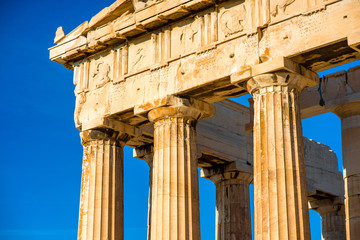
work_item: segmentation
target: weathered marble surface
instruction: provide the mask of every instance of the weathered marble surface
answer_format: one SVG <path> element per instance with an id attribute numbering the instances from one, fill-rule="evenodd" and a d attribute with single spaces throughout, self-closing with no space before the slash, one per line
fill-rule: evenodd
<path id="1" fill-rule="evenodd" d="M 285 57 L 292 66 L 289 70 L 305 74 L 307 70 L 316 71 L 327 68 L 360 58 L 358 46 L 360 42 L 360 18 L 358 12 L 360 5 L 359 0 L 344 0 L 320 1 L 297 0 L 287 1 L 271 0 L 266 3 L 262 0 L 232 1 L 224 1 L 214 7 L 214 2 L 209 0 L 179 1 L 137 1 L 119 0 L 65 36 L 60 28 L 56 36 L 56 46 L 50 49 L 50 58 L 74 70 L 74 82 L 76 86 L 77 103 L 76 114 L 77 126 L 100 117 L 112 115 L 133 125 L 140 125 L 148 120 L 132 110 L 138 106 L 162 99 L 170 94 L 183 94 L 209 102 L 213 102 L 247 93 L 242 82 L 259 73 L 259 69 L 278 70 L 274 63 Z"/>
<path id="2" fill-rule="evenodd" d="M 110 215 L 120 219 L 123 213 L 113 200 L 98 193 L 112 189 L 122 198 L 122 173 L 117 171 L 113 177 L 100 169 L 111 169 L 111 163 L 122 164 L 121 147 L 125 144 L 136 148 L 138 155 L 153 144 L 152 183 L 155 187 L 151 195 L 152 212 L 150 216 L 152 224 L 149 233 L 152 239 L 200 239 L 196 166 L 204 167 L 210 179 L 220 169 L 230 175 L 230 179 L 221 179 L 222 183 L 218 185 L 219 209 L 239 203 L 239 197 L 246 201 L 247 197 L 236 194 L 234 198 L 224 198 L 224 189 L 234 188 L 234 192 L 245 191 L 247 183 L 228 184 L 234 173 L 253 173 L 255 186 L 255 239 L 310 239 L 307 206 L 308 195 L 317 211 L 325 209 L 319 198 L 333 201 L 341 192 L 339 185 L 331 186 L 317 177 L 322 174 L 336 176 L 331 183 L 339 183 L 339 174 L 332 165 L 316 170 L 317 165 L 311 161 L 305 166 L 300 110 L 304 118 L 329 111 L 335 112 L 342 118 L 344 161 L 346 225 L 348 238 L 358 238 L 360 234 L 355 226 L 359 223 L 358 179 L 359 171 L 356 154 L 359 150 L 358 113 L 352 110 L 359 109 L 358 82 L 359 72 L 357 68 L 330 76 L 323 82 L 320 88 L 324 94 L 325 107 L 316 107 L 317 94 L 314 90 L 319 82 L 316 72 L 360 58 L 360 0 L 236 0 L 232 1 L 196 0 L 117 0 L 117 1 L 66 35 L 61 27 L 57 29 L 54 41 L 56 45 L 50 49 L 50 59 L 74 70 L 74 79 L 76 100 L 74 120 L 83 137 L 92 132 L 115 132 L 122 138 L 107 136 L 93 140 L 85 138 L 83 179 L 79 231 L 80 239 L 106 239 L 110 238 L 121 239 L 123 227 L 116 231 L 112 224 L 116 222 Z M 248 110 L 226 101 L 215 106 L 219 111 L 216 117 L 200 121 L 215 114 L 210 104 L 248 93 L 254 95 L 253 110 Z M 227 221 L 224 214 L 219 216 L 219 237 L 228 238 L 229 227 L 241 235 L 241 230 L 233 227 L 234 221 Z M 305 140 L 305 151 L 313 149 L 329 154 L 328 149 Z M 332 225 L 324 224 L 328 228 L 322 235 L 341 236 L 331 232 Z M 172 213 L 168 201 L 182 206 Z M 251 151 L 251 134 L 244 130 L 254 132 L 254 152 Z M 303 93 L 301 109 L 299 97 L 301 90 L 313 87 Z M 186 191 L 178 191 L 172 184 L 184 186 Z M 199 121 L 199 133 L 194 130 Z M 225 117 L 232 117 L 237 120 L 229 120 Z"/>
<path id="3" fill-rule="evenodd" d="M 359 163 L 360 155 L 360 101 L 357 101 L 338 106 L 334 111 L 341 120 L 342 141 L 343 155 L 343 170 L 345 186 L 345 202 L 346 224 L 346 229 L 347 239 L 360 239 L 360 227 L 359 229 L 360 221 L 360 161 Z"/>

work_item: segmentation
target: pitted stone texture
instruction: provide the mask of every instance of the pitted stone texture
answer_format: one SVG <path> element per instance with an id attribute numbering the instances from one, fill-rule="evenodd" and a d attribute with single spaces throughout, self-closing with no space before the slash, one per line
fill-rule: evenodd
<path id="1" fill-rule="evenodd" d="M 307 195 L 304 156 L 299 100 L 299 92 L 303 88 L 298 76 L 288 73 L 281 72 L 279 73 L 266 74 L 253 78 L 248 85 L 248 90 L 252 93 L 254 100 L 254 189 L 255 211 L 255 240 L 273 240 L 277 239 L 302 240 L 310 240 L 310 232 L 307 202 Z"/>
<path id="2" fill-rule="evenodd" d="M 74 83 L 76 87 L 76 94 L 79 99 L 76 109 L 76 123 L 79 128 L 82 124 L 100 117 L 122 114 L 126 112 L 126 121 L 135 126 L 141 125 L 145 119 L 130 113 L 135 106 L 150 103 L 155 100 L 170 95 L 192 97 L 208 102 L 216 102 L 224 99 L 247 94 L 242 82 L 258 74 L 258 69 L 277 67 L 271 71 L 279 70 L 277 66 L 268 63 L 280 58 L 286 58 L 302 75 L 306 71 L 319 71 L 360 57 L 360 53 L 355 50 L 359 45 L 359 35 L 360 17 L 357 11 L 359 5 L 358 0 L 320 0 L 313 4 L 308 1 L 290 1 L 289 5 L 278 4 L 279 0 L 270 0 L 264 5 L 262 0 L 243 0 L 223 1 L 195 0 L 137 1 L 144 4 L 153 3 L 138 12 L 135 2 L 128 0 L 119 0 L 95 16 L 90 22 L 85 22 L 65 36 L 58 34 L 57 45 L 50 49 L 50 59 L 74 70 Z M 244 76 L 241 81 L 232 82 L 233 76 Z M 352 27 L 346 28 L 337 27 L 341 24 Z M 187 15 L 197 16 L 188 19 Z"/>
<path id="3" fill-rule="evenodd" d="M 249 189 L 249 185 L 252 180 L 252 174 L 236 171 L 234 172 L 226 172 L 222 174 L 217 174 L 210 177 L 216 186 L 216 231 L 215 240 L 222 240 L 235 239 L 238 240 L 252 240 L 251 231 L 250 202 Z"/>
<path id="4" fill-rule="evenodd" d="M 304 151 L 306 172 L 307 184 L 307 189 L 308 193 L 309 201 L 311 201 L 320 197 L 335 196 L 339 197 L 343 199 L 344 193 L 344 186 L 343 177 L 342 173 L 338 169 L 338 160 L 336 154 L 327 146 L 313 140 L 310 140 L 303 136 L 304 144 Z"/>
<path id="5" fill-rule="evenodd" d="M 124 142 L 118 140 L 119 134 L 112 130 L 102 130 L 89 130 L 81 133 L 82 141 L 84 146 L 82 178 L 81 185 L 80 210 L 79 217 L 78 240 L 86 240 L 93 239 L 106 240 L 110 239 L 119 240 L 124 240 L 123 211 L 123 150 Z"/>
<path id="6" fill-rule="evenodd" d="M 151 231 L 150 235 L 151 239 L 162 239 L 166 240 L 179 239 L 200 240 L 200 225 L 198 181 L 196 147 L 196 135 L 195 128 L 196 122 L 201 112 L 187 106 L 167 107 L 160 107 L 149 112 L 149 118 L 154 121 L 154 154 L 152 176 L 151 227 Z"/>
<path id="7" fill-rule="evenodd" d="M 148 208 L 147 229 L 147 240 L 151 240 L 150 232 L 151 234 L 151 218 L 152 196 L 152 192 L 153 186 L 152 188 L 153 168 L 153 157 L 154 151 L 153 144 L 150 144 L 134 149 L 133 153 L 133 157 L 141 159 L 145 161 L 149 166 L 149 187 L 148 204 Z"/>
<path id="8" fill-rule="evenodd" d="M 342 138 L 343 156 L 343 165 L 345 188 L 345 204 L 347 236 L 347 240 L 360 239 L 360 167 L 360 101 L 350 103 L 336 108 L 335 112 L 341 119 Z"/>
<path id="9" fill-rule="evenodd" d="M 345 213 L 345 208 L 343 202 L 341 198 L 330 198 L 328 199 L 322 199 L 310 202 L 310 209 L 317 211 L 321 218 L 321 224 L 322 240 L 346 240 Z"/>

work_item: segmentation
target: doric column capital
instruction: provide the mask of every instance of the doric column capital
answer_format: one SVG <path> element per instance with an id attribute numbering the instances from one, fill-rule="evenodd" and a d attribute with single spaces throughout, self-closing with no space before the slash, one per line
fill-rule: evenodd
<path id="1" fill-rule="evenodd" d="M 112 129 L 90 129 L 92 130 L 87 130 L 83 131 L 80 133 L 81 139 L 82 144 L 85 145 L 92 141 L 99 140 L 108 140 L 113 141 L 118 143 L 122 146 L 124 146 L 129 137 L 128 136 L 127 134 L 121 133 Z"/>
<path id="2" fill-rule="evenodd" d="M 349 103 L 336 107 L 334 111 L 333 111 L 338 117 L 342 119 L 353 116 L 358 115 L 360 116 L 360 101 L 355 101 L 357 102 L 353 102 Z"/>
<path id="3" fill-rule="evenodd" d="M 181 117 L 185 119 L 192 120 L 197 120 L 199 119 L 201 115 L 201 111 L 195 108 L 193 108 L 185 106 L 169 106 L 165 107 L 161 107 L 154 109 L 149 112 L 148 117 L 151 122 L 155 122 L 161 119 L 168 118 L 177 117 Z"/>
<path id="4" fill-rule="evenodd" d="M 242 183 L 250 184 L 251 183 L 253 179 L 253 175 L 249 173 L 245 172 L 237 171 L 234 171 L 230 172 L 225 172 L 220 174 L 216 174 L 211 176 L 210 179 L 215 185 L 219 183 L 219 182 L 226 181 L 229 183 L 235 183 L 233 184 Z"/>
<path id="5" fill-rule="evenodd" d="M 309 86 L 309 82 L 310 80 L 299 74 L 286 71 L 275 71 L 277 72 L 266 73 L 255 76 L 251 78 L 247 81 L 247 89 L 250 94 L 256 93 L 262 89 L 268 87 L 286 86 L 290 89 L 297 89 L 300 93 L 305 87 Z"/>
<path id="6" fill-rule="evenodd" d="M 138 106 L 135 106 L 134 111 L 135 115 L 148 116 L 149 120 L 153 122 L 161 119 L 173 117 L 181 117 L 186 119 L 193 120 L 197 121 L 201 119 L 210 117 L 215 114 L 215 107 L 210 104 L 196 99 L 190 98 L 185 98 L 169 95 L 168 96 L 151 101 Z"/>
<path id="7" fill-rule="evenodd" d="M 323 214 L 337 212 L 342 211 L 340 210 L 344 211 L 344 205 L 343 200 L 338 197 L 339 198 L 331 199 L 323 199 L 309 202 L 309 208 L 318 212 L 321 217 Z"/>
<path id="8" fill-rule="evenodd" d="M 149 121 L 155 122 L 160 119 L 174 117 L 181 117 L 185 119 L 197 121 L 204 118 L 209 117 L 215 114 L 215 108 L 211 105 L 207 103 L 198 100 L 174 97 L 171 97 L 171 99 L 168 104 L 169 105 L 164 106 L 160 106 L 151 110 L 148 114 Z"/>
<path id="9" fill-rule="evenodd" d="M 152 167 L 154 151 L 154 147 L 153 144 L 149 144 L 147 145 L 146 145 L 134 148 L 133 151 L 133 157 L 136 158 L 143 160 L 148 164 L 150 168 Z"/>

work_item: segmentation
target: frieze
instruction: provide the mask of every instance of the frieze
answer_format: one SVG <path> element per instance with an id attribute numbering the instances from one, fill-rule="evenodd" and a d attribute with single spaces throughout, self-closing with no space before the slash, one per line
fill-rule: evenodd
<path id="1" fill-rule="evenodd" d="M 86 101 L 86 94 L 83 92 L 82 92 L 77 95 L 76 100 L 75 106 L 74 117 L 75 126 L 78 128 L 80 125 L 81 127 L 80 115 L 83 108 L 83 106 Z"/>
<path id="2" fill-rule="evenodd" d="M 286 12 L 287 7 L 294 3 L 296 1 L 294 0 L 281 0 L 272 7 L 271 14 L 274 18 L 275 17 L 279 14 L 280 9 L 284 15 L 285 11 Z"/>
<path id="3" fill-rule="evenodd" d="M 220 23 L 221 29 L 225 35 L 225 37 L 231 36 L 232 35 L 236 33 L 244 31 L 245 27 L 246 17 L 246 11 L 245 4 L 242 4 L 239 8 L 232 11 L 233 10 L 226 10 L 221 13 L 220 19 Z"/>
<path id="4" fill-rule="evenodd" d="M 192 17 L 194 18 L 189 18 L 179 22 L 172 25 L 171 40 L 171 56 L 176 57 L 181 56 L 194 51 L 199 47 L 201 39 L 201 35 L 199 27 L 199 17 Z"/>
<path id="5" fill-rule="evenodd" d="M 82 108 L 89 108 L 95 104 L 98 113 L 115 113 L 130 109 L 134 104 L 141 103 L 155 99 L 167 94 L 181 94 L 191 92 L 218 81 L 223 81 L 224 89 L 230 82 L 229 78 L 232 74 L 249 69 L 258 64 L 273 60 L 281 56 L 292 58 L 299 52 L 305 52 L 309 49 L 315 49 L 320 45 L 346 39 L 351 29 L 339 28 L 334 25 L 340 21 L 344 21 L 355 26 L 360 18 L 355 12 L 356 0 L 344 0 L 308 15 L 301 14 L 289 21 L 280 21 L 275 24 L 268 25 L 248 34 L 254 23 L 252 4 L 256 7 L 259 1 L 244 1 L 222 2 L 217 6 L 204 10 L 198 14 L 145 33 L 139 37 L 128 38 L 120 43 L 106 46 L 108 47 L 74 63 L 74 82 L 76 86 L 76 95 L 82 92 L 86 93 L 86 101 Z M 272 16 L 269 9 L 277 4 L 280 11 L 276 17 L 276 22 L 285 9 L 285 14 L 294 14 L 294 8 L 304 1 L 296 0 L 283 5 L 281 1 L 270 1 L 268 16 Z M 110 111 L 100 96 L 106 93 L 113 95 Z M 341 11 L 347 13 L 345 19 L 341 12 L 336 21 L 332 16 L 337 15 L 338 5 L 345 8 Z M 339 64 L 333 61 L 345 61 L 340 56 L 321 64 Z M 92 96 L 94 91 L 98 92 L 98 101 Z M 77 110 L 78 114 L 82 115 L 83 110 Z M 330 26 L 325 29 L 319 26 L 323 25 Z M 325 34 L 330 31 L 337 34 Z M 78 122 L 87 117 L 80 117 Z M 99 28 L 103 30 L 109 27 Z M 216 92 L 215 87 L 212 91 Z"/>
<path id="6" fill-rule="evenodd" d="M 151 36 L 152 35 L 148 34 L 143 37 L 138 39 L 137 39 L 129 44 L 128 53 L 129 64 L 128 69 L 129 67 L 129 73 L 133 73 L 149 67 L 152 63 L 153 65 L 152 57 L 151 53 L 153 48 L 151 40 Z"/>
<path id="7" fill-rule="evenodd" d="M 202 12 L 197 12 L 195 16 L 196 20 L 185 21 L 181 20 L 176 22 L 171 17 L 172 23 L 167 25 L 178 30 L 170 30 L 171 40 L 171 57 L 177 56 L 218 41 L 240 32 L 251 35 L 258 27 L 262 28 L 296 16 L 310 12 L 315 9 L 332 4 L 342 0 L 320 0 L 316 1 L 302 0 L 273 0 L 269 1 L 259 0 L 243 0 L 225 1 L 218 5 L 214 5 L 209 1 L 192 1 L 172 10 L 165 8 L 170 6 L 174 7 L 181 2 L 147 0 L 139 0 L 134 2 L 115 3 L 106 11 L 101 12 L 92 19 L 90 23 L 86 22 L 65 36 L 61 33 L 57 34 L 56 41 L 58 45 L 50 49 L 51 59 L 72 68 L 68 63 L 75 62 L 97 51 L 105 50 L 110 45 L 123 42 L 130 37 L 130 44 L 139 40 L 135 36 L 145 32 L 154 33 L 155 29 L 147 29 L 142 25 L 142 21 L 148 22 L 155 21 L 151 26 L 158 26 L 155 22 L 162 22 L 162 26 L 168 23 L 167 13 L 170 17 L 183 16 L 184 12 L 192 12 L 186 8 L 193 4 L 197 6 L 202 2 L 202 6 L 209 6 Z M 145 56 L 141 49 L 145 47 L 139 47 L 135 52 L 134 60 L 130 69 L 140 69 L 147 57 L 151 59 L 154 56 Z M 162 10 L 162 14 L 152 18 L 141 20 L 148 10 L 152 13 Z M 163 10 L 154 6 L 166 6 Z M 133 3 L 136 9 L 143 9 L 139 12 L 134 10 Z M 174 46 L 181 49 L 175 51 Z M 178 10 L 182 14 L 176 14 Z M 188 17 L 194 18 L 194 15 Z M 217 35 L 221 33 L 222 37 Z"/>

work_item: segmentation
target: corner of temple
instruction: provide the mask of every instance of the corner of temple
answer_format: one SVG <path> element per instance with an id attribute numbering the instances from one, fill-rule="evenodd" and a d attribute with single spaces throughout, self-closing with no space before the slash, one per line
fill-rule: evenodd
<path id="1" fill-rule="evenodd" d="M 100 117 L 89 121 L 83 122 L 81 130 L 84 131 L 94 129 L 112 129 L 112 130 L 126 134 L 130 136 L 136 136 L 140 135 L 140 132 L 139 128 L 131 125 L 127 124 L 115 119 L 107 117 Z"/>
<path id="2" fill-rule="evenodd" d="M 97 129 L 93 129 L 82 131 L 80 134 L 82 142 L 82 144 L 85 144 L 92 141 L 97 140 L 111 140 L 115 141 L 120 140 L 126 140 L 127 136 L 112 129 L 99 128 Z"/>
<path id="3" fill-rule="evenodd" d="M 129 125 L 120 121 L 106 117 L 100 117 L 83 123 L 81 127 L 81 131 L 80 135 L 83 143 L 84 144 L 90 141 L 98 139 L 107 140 L 112 140 L 124 143 L 128 141 L 131 138 L 140 135 L 140 131 L 137 127 Z"/>

